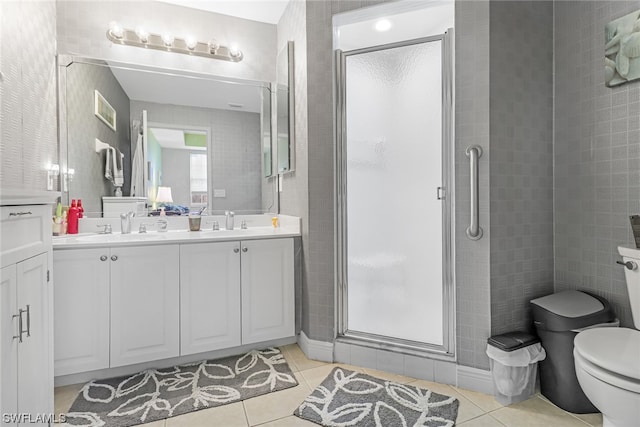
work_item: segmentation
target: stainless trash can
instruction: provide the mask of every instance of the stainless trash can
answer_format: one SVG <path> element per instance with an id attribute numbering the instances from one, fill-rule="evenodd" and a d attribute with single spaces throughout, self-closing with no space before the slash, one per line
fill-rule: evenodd
<path id="1" fill-rule="evenodd" d="M 556 293 L 529 301 L 532 307 L 534 324 L 538 335 L 547 354 L 546 359 L 540 363 L 540 385 L 542 394 L 559 407 L 567 411 L 575 413 L 592 413 L 598 411 L 584 394 L 577 380 L 573 355 L 573 344 L 575 336 L 582 329 L 598 326 L 618 326 L 619 324 L 607 300 L 601 297 L 580 291 L 571 290 Z"/>
<path id="2" fill-rule="evenodd" d="M 494 388 L 494 397 L 501 404 L 508 405 L 528 399 L 535 393 L 537 362 L 545 359 L 545 351 L 540 344 L 538 339 L 535 335 L 524 332 L 517 331 L 489 337 L 486 352 L 489 358 Z"/>

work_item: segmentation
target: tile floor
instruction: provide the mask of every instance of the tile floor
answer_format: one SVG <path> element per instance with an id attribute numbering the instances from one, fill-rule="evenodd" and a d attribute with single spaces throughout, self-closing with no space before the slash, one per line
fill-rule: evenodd
<path id="1" fill-rule="evenodd" d="M 329 364 L 308 359 L 295 343 L 281 348 L 299 383 L 296 387 L 260 396 L 243 401 L 206 410 L 199 411 L 143 425 L 149 427 L 199 427 L 203 426 L 238 427 L 256 426 L 273 427 L 318 426 L 291 415 L 294 410 L 314 388 L 318 386 L 321 382 L 336 365 L 382 378 L 426 388 L 436 392 L 456 397 L 460 402 L 457 425 L 461 427 L 571 427 L 602 426 L 601 414 L 576 415 L 568 413 L 555 406 L 539 394 L 521 403 L 504 407 L 494 400 L 492 396 L 447 385 L 411 378 L 370 369 L 340 364 Z M 70 408 L 82 384 L 56 388 L 55 393 L 55 413 L 64 413 Z"/>

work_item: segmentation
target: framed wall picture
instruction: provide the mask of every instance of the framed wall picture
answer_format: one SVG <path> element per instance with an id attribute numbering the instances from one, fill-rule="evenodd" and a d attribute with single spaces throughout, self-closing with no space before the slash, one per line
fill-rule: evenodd
<path id="1" fill-rule="evenodd" d="M 98 90 L 94 90 L 94 111 L 95 115 L 114 131 L 116 131 L 116 111 L 107 101 Z"/>

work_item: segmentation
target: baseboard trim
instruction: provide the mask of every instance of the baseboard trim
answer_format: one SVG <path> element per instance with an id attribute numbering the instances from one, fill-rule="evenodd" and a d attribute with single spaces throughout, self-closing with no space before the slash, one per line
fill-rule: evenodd
<path id="1" fill-rule="evenodd" d="M 490 371 L 481 370 L 481 369 L 458 365 L 457 368 L 457 386 L 461 388 L 481 392 L 486 394 L 493 395 L 493 379 Z"/>
<path id="2" fill-rule="evenodd" d="M 334 347 L 333 343 L 315 340 L 310 339 L 303 331 L 301 331 L 298 338 L 298 344 L 302 350 L 309 359 L 332 363 L 333 361 L 333 353 Z"/>

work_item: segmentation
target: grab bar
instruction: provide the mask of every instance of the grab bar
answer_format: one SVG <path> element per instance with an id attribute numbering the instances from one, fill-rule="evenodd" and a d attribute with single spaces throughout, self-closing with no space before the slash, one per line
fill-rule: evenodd
<path id="1" fill-rule="evenodd" d="M 466 148 L 466 155 L 470 160 L 470 195 L 471 207 L 470 211 L 471 217 L 469 226 L 466 230 L 466 236 L 472 240 L 477 240 L 481 239 L 483 235 L 483 231 L 479 224 L 479 195 L 479 180 L 478 161 L 482 154 L 482 148 L 478 145 L 474 145 Z"/>

